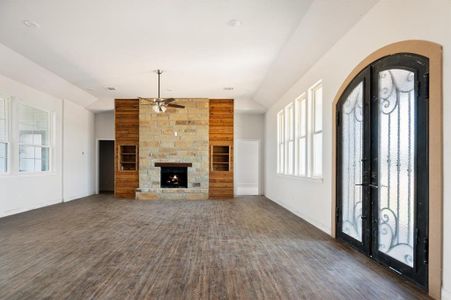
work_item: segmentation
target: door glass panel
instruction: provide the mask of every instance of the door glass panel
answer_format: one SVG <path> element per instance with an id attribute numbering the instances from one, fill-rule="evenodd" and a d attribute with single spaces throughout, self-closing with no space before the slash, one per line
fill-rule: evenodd
<path id="1" fill-rule="evenodd" d="M 414 230 L 414 225 L 415 147 L 415 93 L 414 89 L 415 73 L 400 69 L 391 69 L 379 73 L 378 116 L 379 120 L 378 131 L 379 144 L 378 155 L 378 184 L 379 188 L 378 197 L 379 222 L 378 227 L 378 250 L 413 268 Z"/>
<path id="2" fill-rule="evenodd" d="M 358 185 L 362 183 L 362 149 L 363 145 L 362 141 L 363 123 L 363 82 L 360 82 L 354 89 L 346 99 L 343 105 L 342 114 L 342 201 L 342 232 L 361 242 L 362 240 L 362 186 Z"/>

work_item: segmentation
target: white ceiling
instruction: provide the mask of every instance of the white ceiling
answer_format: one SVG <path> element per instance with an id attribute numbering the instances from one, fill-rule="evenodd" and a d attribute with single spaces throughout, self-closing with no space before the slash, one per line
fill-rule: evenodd
<path id="1" fill-rule="evenodd" d="M 238 108 L 243 102 L 243 110 L 264 110 L 312 64 L 368 10 L 378 0 L 317 0 L 313 5 L 311 0 L 96 0 L 0 0 L 0 42 L 94 96 L 99 100 L 86 106 L 95 111 L 112 109 L 114 98 L 156 97 L 156 76 L 152 71 L 158 68 L 165 70 L 162 80 L 162 97 L 190 97 L 235 98 Z M 320 44 L 309 44 L 310 55 L 301 60 L 295 55 L 296 49 L 304 46 L 299 37 L 310 37 L 315 30 L 325 31 Z M 271 70 L 289 70 L 282 82 L 272 81 Z M 343 16 L 334 16 L 331 29 L 330 10 L 345 7 Z M 38 23 L 38 28 L 29 28 L 23 24 L 24 19 Z M 227 24 L 233 19 L 241 21 L 241 26 L 234 27 Z M 113 93 L 105 88 L 111 86 L 117 88 Z M 320 24 L 319 28 L 309 28 L 313 24 Z M 226 91 L 223 87 L 233 87 L 233 91 Z M 330 15 L 321 13 L 328 10 Z"/>

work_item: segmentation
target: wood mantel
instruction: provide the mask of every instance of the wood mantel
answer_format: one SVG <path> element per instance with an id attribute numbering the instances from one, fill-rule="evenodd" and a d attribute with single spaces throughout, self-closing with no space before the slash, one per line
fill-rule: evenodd
<path id="1" fill-rule="evenodd" d="M 155 165 L 155 167 L 192 167 L 192 163 L 187 163 L 169 162 L 156 162 Z"/>

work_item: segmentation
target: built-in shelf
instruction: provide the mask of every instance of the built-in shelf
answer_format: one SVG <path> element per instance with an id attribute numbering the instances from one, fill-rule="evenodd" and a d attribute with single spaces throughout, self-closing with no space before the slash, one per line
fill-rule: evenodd
<path id="1" fill-rule="evenodd" d="M 119 160 L 120 170 L 123 171 L 135 171 L 137 168 L 137 146 L 135 145 L 120 145 L 120 153 Z"/>
<path id="2" fill-rule="evenodd" d="M 211 148 L 211 170 L 213 171 L 217 171 L 228 172 L 230 169 L 230 154 L 231 154 L 229 145 L 212 145 Z"/>

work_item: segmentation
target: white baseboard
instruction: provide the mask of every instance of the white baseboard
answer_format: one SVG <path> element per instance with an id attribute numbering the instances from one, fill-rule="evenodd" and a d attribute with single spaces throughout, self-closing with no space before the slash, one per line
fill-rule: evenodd
<path id="1" fill-rule="evenodd" d="M 236 195 L 240 196 L 243 195 L 259 195 L 258 186 L 252 185 L 253 186 L 243 185 L 241 186 L 237 186 L 236 189 Z"/>
<path id="2" fill-rule="evenodd" d="M 22 207 L 11 209 L 8 210 L 1 213 L 0 216 L 0 217 L 4 217 L 13 215 L 29 211 L 37 209 L 56 204 L 61 203 L 61 199 L 54 199 L 54 200 L 47 202 L 40 203 L 32 206 L 26 207 Z"/>
<path id="3" fill-rule="evenodd" d="M 441 295 L 441 299 L 444 300 L 451 300 L 451 292 L 446 290 L 443 288 L 442 287 Z"/>
<path id="4" fill-rule="evenodd" d="M 81 194 L 70 196 L 65 197 L 63 202 L 67 202 L 75 200 L 86 197 L 90 196 L 95 194 L 95 192 L 91 192 L 87 193 Z"/>
<path id="5" fill-rule="evenodd" d="M 309 217 L 290 206 L 286 204 L 279 201 L 274 200 L 270 198 L 265 195 L 265 197 L 274 202 L 278 204 L 294 214 L 302 219 L 307 222 L 321 230 L 329 235 L 331 235 L 331 228 L 320 222 Z"/>

